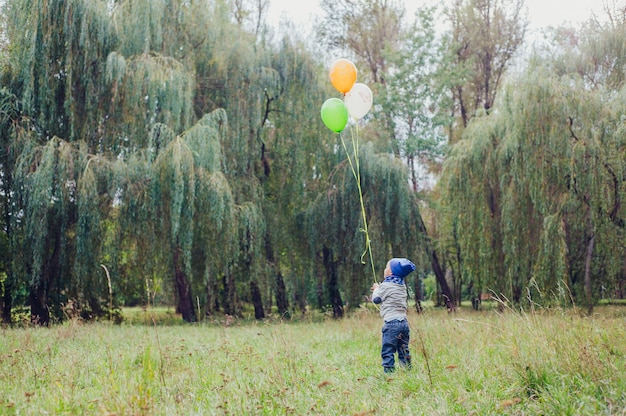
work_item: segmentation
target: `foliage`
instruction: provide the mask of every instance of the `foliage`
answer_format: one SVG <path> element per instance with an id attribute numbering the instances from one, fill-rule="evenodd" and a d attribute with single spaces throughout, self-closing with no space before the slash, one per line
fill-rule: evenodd
<path id="1" fill-rule="evenodd" d="M 593 20 L 569 38 L 566 31 L 556 33 L 557 51 L 539 51 L 530 76 L 517 80 L 518 86 L 502 89 L 505 71 L 526 29 L 518 3 L 506 5 L 498 1 L 459 1 L 448 11 L 454 25 L 451 32 L 435 37 L 435 9 L 421 8 L 408 25 L 401 4 L 392 0 L 322 2 L 328 16 L 318 27 L 326 45 L 357 60 L 361 81 L 371 81 L 376 101 L 372 113 L 343 132 L 357 138 L 363 206 L 339 136 L 327 132 L 319 116 L 320 103 L 330 94 L 323 59 L 292 36 L 275 37 L 263 21 L 268 2 L 262 1 L 14 0 L 3 3 L 0 48 L 0 164 L 2 319 L 13 323 L 12 312 L 28 306 L 34 323 L 46 324 L 79 315 L 94 318 L 111 316 L 119 305 L 175 304 L 186 321 L 206 319 L 222 312 L 241 317 L 252 303 L 259 320 L 277 310 L 281 317 L 346 298 L 348 309 L 358 306 L 389 255 L 409 256 L 426 272 L 431 268 L 442 291 L 448 292 L 445 271 L 451 271 L 458 294 L 491 288 L 519 302 L 526 296 L 590 302 L 623 286 L 623 104 L 623 16 L 618 13 L 605 25 Z M 425 172 L 437 174 L 447 150 L 445 141 L 459 142 L 451 149 L 438 190 L 429 195 Z M 373 277 L 364 265 L 363 208 L 373 248 Z M 151 352 L 140 358 L 152 372 Z M 444 269 L 436 254 L 443 250 Z M 574 48 L 561 48 L 569 40 Z"/>
<path id="2" fill-rule="evenodd" d="M 372 144 L 361 146 L 358 156 L 360 160 L 361 182 L 364 189 L 364 201 L 370 238 L 373 242 L 374 266 L 376 270 L 381 271 L 389 258 L 396 256 L 403 256 L 411 258 L 424 268 L 424 247 L 414 239 L 418 232 L 414 219 L 419 213 L 419 201 L 408 185 L 407 170 L 397 159 L 387 154 L 374 154 Z M 373 282 L 379 279 L 379 274 L 372 276 L 369 269 L 369 253 L 363 252 L 366 245 L 364 227 L 356 182 L 346 159 L 339 167 L 331 178 L 326 191 L 321 193 L 306 212 L 306 232 L 310 239 L 311 257 L 325 248 L 331 250 L 341 266 L 340 275 L 349 277 L 356 280 L 345 282 L 342 286 L 348 289 L 349 304 L 360 304 L 361 296 Z M 331 235 L 318 226 L 323 220 L 327 227 L 342 231 Z M 355 274 L 350 272 L 353 267 L 360 271 Z"/>
<path id="3" fill-rule="evenodd" d="M 583 82 L 577 77 L 556 78 L 538 68 L 534 68 L 506 92 L 497 112 L 489 116 L 475 119 L 468 127 L 463 139 L 454 148 L 446 164 L 444 182 L 447 186 L 445 199 L 451 226 L 457 227 L 457 233 L 463 256 L 462 271 L 481 288 L 489 288 L 518 302 L 526 292 L 555 293 L 565 289 L 565 299 L 582 300 L 583 291 L 593 290 L 596 294 L 602 284 L 620 281 L 623 271 L 622 241 L 624 230 L 622 200 L 624 179 L 622 123 L 623 98 L 585 89 Z M 591 276 L 608 276 L 601 280 L 594 279 L 593 287 L 585 287 L 585 257 L 591 262 Z M 593 252 L 587 253 L 589 241 L 599 239 Z"/>
<path id="4" fill-rule="evenodd" d="M 385 54 L 389 49 L 394 50 L 402 39 L 404 7 L 398 0 L 349 0 L 333 1 L 325 0 L 320 3 L 326 17 L 317 28 L 317 37 L 321 43 L 327 45 L 332 49 L 343 53 L 350 52 L 367 68 L 366 79 L 376 83 L 384 83 L 387 67 Z"/>
<path id="5" fill-rule="evenodd" d="M 603 23 L 596 19 L 590 19 L 580 28 L 564 26 L 553 29 L 550 35 L 553 42 L 545 46 L 538 52 L 541 56 L 546 55 L 559 56 L 559 59 L 549 60 L 548 64 L 557 74 L 562 75 L 575 72 L 583 79 L 587 88 L 597 89 L 602 88 L 618 91 L 624 84 L 626 80 L 624 69 L 626 18 L 622 13 L 609 13 L 607 21 Z M 609 8 L 604 8 L 609 12 Z"/>
<path id="6" fill-rule="evenodd" d="M 510 65 L 515 54 L 522 44 L 528 22 L 523 10 L 523 1 L 508 2 L 497 0 L 456 0 L 446 13 L 452 26 L 450 47 L 454 57 L 453 66 L 449 69 L 461 76 L 452 87 L 455 106 L 454 113 L 461 128 L 466 127 L 470 119 L 480 110 L 490 110 L 495 102 L 497 94 L 503 81 L 505 72 Z"/>
<path id="7" fill-rule="evenodd" d="M 409 166 L 413 188 L 417 190 L 426 183 L 429 171 L 437 171 L 445 152 L 445 129 L 451 122 L 449 114 L 444 114 L 451 107 L 443 78 L 442 69 L 445 65 L 444 49 L 445 45 L 442 40 L 437 38 L 434 27 L 436 8 L 422 8 L 417 11 L 415 21 L 400 45 L 396 49 L 387 51 L 388 69 L 385 76 L 386 86 L 379 100 L 383 108 L 383 112 L 389 116 L 395 140 L 390 150 L 404 158 Z"/>

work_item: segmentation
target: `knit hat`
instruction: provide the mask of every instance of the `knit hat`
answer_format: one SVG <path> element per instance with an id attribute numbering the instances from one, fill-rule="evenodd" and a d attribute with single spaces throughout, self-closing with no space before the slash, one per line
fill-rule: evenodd
<path id="1" fill-rule="evenodd" d="M 415 270 L 415 265 L 409 260 L 405 258 L 392 258 L 389 262 L 389 264 L 392 275 L 401 278 L 403 278 Z"/>

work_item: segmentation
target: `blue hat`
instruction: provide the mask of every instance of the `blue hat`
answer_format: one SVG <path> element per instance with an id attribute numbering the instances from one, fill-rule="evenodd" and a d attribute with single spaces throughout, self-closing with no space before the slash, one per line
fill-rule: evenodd
<path id="1" fill-rule="evenodd" d="M 389 264 L 392 275 L 401 278 L 403 278 L 415 270 L 415 265 L 409 260 L 405 258 L 392 258 L 389 262 Z"/>

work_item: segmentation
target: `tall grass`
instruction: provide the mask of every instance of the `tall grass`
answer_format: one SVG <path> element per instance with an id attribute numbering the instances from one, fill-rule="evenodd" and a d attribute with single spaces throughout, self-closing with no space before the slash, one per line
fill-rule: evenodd
<path id="1" fill-rule="evenodd" d="M 430 309 L 421 315 L 411 314 L 413 369 L 384 374 L 380 365 L 380 319 L 375 311 L 363 310 L 339 321 L 280 323 L 247 323 L 236 321 L 229 326 L 212 323 L 192 325 L 85 324 L 75 321 L 50 328 L 0 329 L 0 414 L 99 414 L 212 415 L 230 414 L 359 415 L 544 414 L 573 415 L 626 414 L 626 327 L 622 311 L 607 307 L 593 317 L 587 319 L 566 311 L 544 311 L 532 314 L 463 311 L 452 314 Z"/>

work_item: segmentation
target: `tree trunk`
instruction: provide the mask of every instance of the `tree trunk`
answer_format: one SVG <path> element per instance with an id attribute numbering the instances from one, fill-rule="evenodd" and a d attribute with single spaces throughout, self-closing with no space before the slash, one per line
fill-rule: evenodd
<path id="1" fill-rule="evenodd" d="M 6 324 L 10 324 L 12 320 L 12 305 L 13 301 L 12 294 L 14 289 L 13 286 L 13 280 L 12 273 L 11 269 L 9 269 L 6 280 L 4 282 L 4 290 L 2 300 L 2 322 Z"/>
<path id="2" fill-rule="evenodd" d="M 181 314 L 184 321 L 187 322 L 195 322 L 196 318 L 193 305 L 190 284 L 184 270 L 184 266 L 182 263 L 180 247 L 176 247 L 174 251 L 174 258 L 173 258 L 175 270 L 175 281 L 178 298 L 178 309 Z"/>
<path id="3" fill-rule="evenodd" d="M 205 270 L 206 292 L 206 298 L 205 315 L 208 316 L 213 315 L 216 309 L 217 305 L 217 301 L 216 298 L 218 297 L 213 295 L 216 291 L 210 268 L 207 263 Z"/>
<path id="4" fill-rule="evenodd" d="M 324 279 L 324 275 L 320 272 L 318 263 L 319 257 L 319 252 L 316 258 L 315 270 L 316 280 L 317 309 L 321 310 L 324 308 L 325 304 L 324 297 L 325 299 L 324 292 L 324 285 L 323 283 Z"/>
<path id="5" fill-rule="evenodd" d="M 323 249 L 323 259 L 328 281 L 328 286 L 331 304 L 333 309 L 333 317 L 337 319 L 343 317 L 343 311 L 344 313 L 343 304 L 339 288 L 337 266 L 337 262 L 333 260 L 332 250 L 325 247 Z"/>
<path id="6" fill-rule="evenodd" d="M 424 237 L 425 247 L 430 260 L 432 269 L 437 281 L 440 286 L 446 307 L 450 312 L 456 309 L 453 296 L 440 264 L 436 252 L 432 246 L 432 243 L 429 237 L 424 223 L 420 213 L 419 212 L 416 219 L 418 222 L 418 228 Z"/>
<path id="7" fill-rule="evenodd" d="M 13 251 L 12 231 L 11 220 L 11 201 L 12 177 L 11 170 L 5 165 L 3 182 L 4 186 L 3 190 L 5 195 L 3 208 L 4 212 L 4 221 L 7 239 L 10 248 L 7 260 L 11 258 Z M 12 320 L 12 311 L 13 301 L 14 281 L 13 266 L 9 263 L 7 266 L 7 275 L 4 284 L 4 289 L 2 299 L 2 323 L 10 324 Z"/>
<path id="8" fill-rule="evenodd" d="M 295 284 L 294 297 L 295 306 L 297 306 L 298 310 L 304 315 L 307 310 L 307 286 L 304 282 L 303 274 L 298 266 L 294 258 L 294 254 L 292 251 L 290 255 L 291 270 L 298 272 L 298 277 Z"/>
<path id="9" fill-rule="evenodd" d="M 261 293 L 258 284 L 255 280 L 250 280 L 250 289 L 252 302 L 254 307 L 255 315 L 255 319 L 260 320 L 265 319 L 265 315 L 262 300 Z"/>
<path id="10" fill-rule="evenodd" d="M 265 245 L 267 261 L 275 275 L 276 293 L 275 292 L 277 308 L 280 315 L 285 317 L 289 312 L 289 304 L 283 277 L 279 267 L 277 266 L 269 233 L 266 233 L 265 238 Z"/>
<path id="11" fill-rule="evenodd" d="M 418 228 L 424 237 L 424 243 L 426 246 L 426 251 L 430 259 L 430 263 L 440 288 L 446 307 L 450 312 L 456 309 L 453 296 L 440 263 L 434 248 L 433 247 L 421 213 L 418 211 L 416 220 Z"/>
<path id="12" fill-rule="evenodd" d="M 236 301 L 236 288 L 234 278 L 232 273 L 229 269 L 228 271 L 223 277 L 223 282 L 225 293 L 223 300 L 223 305 L 224 313 L 229 315 L 236 316 L 238 313 Z"/>
<path id="13" fill-rule="evenodd" d="M 585 273 L 584 282 L 586 299 L 588 310 L 588 314 L 591 315 L 593 311 L 593 304 L 591 282 L 591 276 L 590 274 L 592 257 L 595 239 L 595 235 L 592 233 L 591 237 L 588 243 L 586 256 L 585 269 Z"/>
<path id="14" fill-rule="evenodd" d="M 29 298 L 31 313 L 31 323 L 35 325 L 48 326 L 50 322 L 50 316 L 47 304 L 47 286 L 45 282 L 41 282 L 37 287 L 31 287 Z"/>
<path id="15" fill-rule="evenodd" d="M 466 126 L 467 128 L 468 120 L 468 115 L 463 96 L 463 89 L 462 87 L 458 87 L 457 91 L 458 95 L 458 99 L 462 120 L 464 129 Z"/>
<path id="16" fill-rule="evenodd" d="M 50 312 L 47 303 L 48 299 L 49 289 L 53 282 L 58 276 L 60 267 L 61 237 L 60 232 L 56 232 L 54 240 L 50 243 L 53 245 L 51 254 L 45 265 L 39 281 L 33 286 L 31 286 L 29 297 L 31 312 L 31 323 L 37 325 L 48 326 L 50 322 Z"/>
<path id="17" fill-rule="evenodd" d="M 424 286 L 423 277 L 421 273 L 414 279 L 414 284 L 415 304 L 417 313 L 423 313 L 423 308 L 421 302 L 424 298 Z"/>
<path id="18" fill-rule="evenodd" d="M 453 296 L 439 262 L 438 257 L 434 249 L 430 245 L 428 242 L 427 247 L 428 254 L 431 260 L 431 264 L 437 280 L 440 286 L 445 303 L 448 310 L 455 310 L 455 305 L 453 301 Z"/>
<path id="19" fill-rule="evenodd" d="M 276 300 L 278 311 L 281 316 L 288 317 L 289 315 L 289 304 L 286 291 L 286 288 L 282 274 L 280 271 L 277 271 L 276 276 Z"/>

